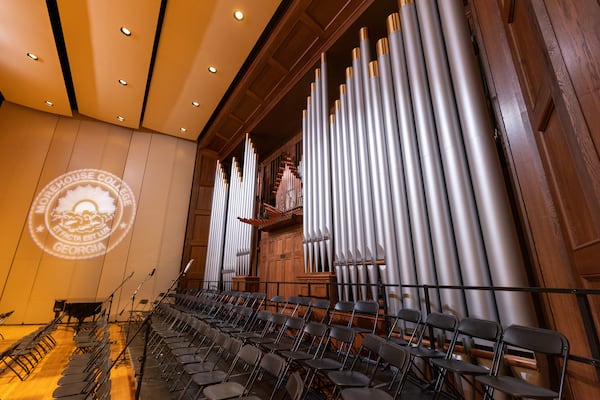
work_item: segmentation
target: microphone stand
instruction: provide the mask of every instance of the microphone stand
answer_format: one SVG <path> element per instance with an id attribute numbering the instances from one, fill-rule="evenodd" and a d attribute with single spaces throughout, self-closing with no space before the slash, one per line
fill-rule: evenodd
<path id="1" fill-rule="evenodd" d="M 128 280 L 133 276 L 134 272 L 132 271 L 130 275 L 123 279 L 121 282 L 113 291 L 108 297 L 109 303 L 108 311 L 107 316 L 107 321 L 110 321 L 110 316 L 112 305 L 114 295 L 126 282 Z"/>
<path id="2" fill-rule="evenodd" d="M 130 298 L 130 314 L 128 318 L 127 328 L 126 335 L 126 343 L 129 338 L 131 321 L 134 311 L 134 305 L 136 296 L 139 291 L 146 281 L 150 279 L 154 274 L 157 268 L 153 268 L 153 270 L 139 283 L 137 287 L 132 294 Z M 124 312 L 128 305 L 126 305 L 119 314 L 120 316 Z"/>
<path id="3" fill-rule="evenodd" d="M 194 260 L 191 259 L 186 266 L 185 269 L 180 272 L 176 279 L 174 279 L 169 287 L 162 295 L 147 315 L 131 338 L 126 343 L 124 347 L 111 364 L 107 372 L 109 373 L 116 364 L 119 359 L 129 347 L 133 341 L 141 331 L 143 329 L 145 329 L 144 344 L 142 356 L 139 359 L 140 363 L 140 367 L 138 383 L 136 388 L 135 399 L 139 400 L 140 396 L 144 372 L 145 363 L 147 356 L 148 339 L 151 325 L 150 326 L 150 321 L 155 312 L 182 277 L 186 274 Z"/>

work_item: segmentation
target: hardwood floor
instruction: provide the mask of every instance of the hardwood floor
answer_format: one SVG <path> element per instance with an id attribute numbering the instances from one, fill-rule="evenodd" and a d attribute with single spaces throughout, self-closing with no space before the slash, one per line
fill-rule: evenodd
<path id="1" fill-rule="evenodd" d="M 9 370 L 4 370 L 0 375 L 0 400 L 18 400 L 51 399 L 61 373 L 74 349 L 73 337 L 74 333 L 74 325 L 60 324 L 52 336 L 57 342 L 55 347 L 43 357 L 41 361 L 37 364 L 30 375 L 22 381 Z M 133 372 L 129 358 L 128 352 L 124 352 L 125 359 L 120 359 L 111 371 L 111 398 L 122 400 L 134 399 L 135 387 Z M 36 325 L 1 325 L 0 332 L 5 339 L 0 342 L 0 351 L 3 351 L 16 341 L 40 327 Z M 114 359 L 120 353 L 124 346 L 124 332 L 127 326 L 115 323 L 110 325 L 111 343 L 111 359 Z M 5 366 L 1 365 L 0 370 Z"/>

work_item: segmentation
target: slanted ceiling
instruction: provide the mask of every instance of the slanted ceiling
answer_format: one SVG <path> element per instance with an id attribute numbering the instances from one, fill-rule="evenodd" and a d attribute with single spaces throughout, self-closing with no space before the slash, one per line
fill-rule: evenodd
<path id="1" fill-rule="evenodd" d="M 0 5 L 0 96 L 10 102 L 47 112 L 68 116 L 79 114 L 106 122 L 134 129 L 146 129 L 190 140 L 196 141 L 281 4 L 280 0 L 1 0 Z M 233 19 L 234 10 L 242 10 L 246 15 L 242 22 Z M 121 27 L 127 27 L 132 33 L 128 37 L 120 31 Z M 207 68 L 212 65 L 218 72 L 212 75 Z M 27 53 L 36 54 L 37 61 L 29 57 Z M 121 78 L 127 85 L 119 84 Z"/>

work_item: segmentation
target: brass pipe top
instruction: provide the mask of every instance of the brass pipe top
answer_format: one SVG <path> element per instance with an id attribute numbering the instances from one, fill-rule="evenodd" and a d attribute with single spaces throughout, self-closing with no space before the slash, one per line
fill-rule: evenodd
<path id="1" fill-rule="evenodd" d="M 326 54 L 327 53 L 323 52 L 321 54 L 321 63 L 326 63 Z"/>
<path id="2" fill-rule="evenodd" d="M 336 110 L 342 109 L 341 108 L 341 101 L 338 99 L 336 99 L 334 103 L 334 106 Z M 340 87 L 340 91 L 341 93 L 341 89 Z"/>
<path id="3" fill-rule="evenodd" d="M 360 59 L 360 48 L 356 47 L 357 48 L 353 48 L 352 53 L 352 59 L 355 60 Z"/>
<path id="4" fill-rule="evenodd" d="M 388 39 L 386 38 L 381 38 L 377 43 L 376 49 L 377 53 L 378 56 L 385 55 L 389 54 L 389 46 Z"/>
<path id="5" fill-rule="evenodd" d="M 330 114 L 330 124 L 335 124 L 335 116 L 334 114 Z"/>
<path id="6" fill-rule="evenodd" d="M 360 40 L 367 40 L 369 37 L 368 32 L 368 28 L 366 27 L 362 27 L 359 32 L 359 33 Z"/>
<path id="7" fill-rule="evenodd" d="M 346 79 L 349 80 L 351 79 L 353 75 L 353 71 L 352 67 L 347 67 L 346 70 Z"/>
<path id="8" fill-rule="evenodd" d="M 410 4 L 414 2 L 414 0 L 400 0 L 398 1 L 399 7 L 402 7 L 406 5 Z"/>
<path id="9" fill-rule="evenodd" d="M 345 84 L 340 84 L 339 87 L 340 95 L 345 95 L 347 90 Z"/>
<path id="10" fill-rule="evenodd" d="M 321 71 L 320 68 L 316 68 L 315 71 L 315 78 L 318 79 L 319 79 L 321 75 Z"/>
<path id="11" fill-rule="evenodd" d="M 375 77 L 379 76 L 378 66 L 378 62 L 376 60 L 374 61 L 369 62 L 368 69 L 369 67 L 369 77 Z"/>
<path id="12" fill-rule="evenodd" d="M 389 15 L 386 21 L 387 28 L 388 34 L 392 32 L 399 31 L 401 28 L 401 24 L 400 17 L 399 13 L 396 12 Z"/>

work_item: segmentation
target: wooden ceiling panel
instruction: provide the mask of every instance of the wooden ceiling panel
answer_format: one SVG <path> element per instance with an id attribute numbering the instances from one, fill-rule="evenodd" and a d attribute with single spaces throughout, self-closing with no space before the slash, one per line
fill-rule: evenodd
<path id="1" fill-rule="evenodd" d="M 319 35 L 305 23 L 299 19 L 289 30 L 285 38 L 283 38 L 273 53 L 273 59 L 285 68 L 289 70 L 293 69 L 296 64 L 302 60 L 304 55 L 318 39 Z"/>
<path id="2" fill-rule="evenodd" d="M 260 107 L 261 103 L 260 99 L 251 92 L 245 91 L 243 95 L 238 100 L 237 104 L 233 108 L 232 114 L 234 115 L 242 121 L 247 121 L 256 111 Z"/>
<path id="3" fill-rule="evenodd" d="M 352 1 L 348 0 L 329 0 L 327 1 L 313 0 L 307 8 L 305 13 L 310 16 L 314 21 L 318 23 L 322 30 L 326 30 L 332 22 L 336 20 L 337 16 L 342 14 Z"/>
<path id="4" fill-rule="evenodd" d="M 241 130 L 243 123 L 236 118 L 229 116 L 223 120 L 219 125 L 218 129 L 219 135 L 225 138 L 229 139 L 235 136 Z"/>
<path id="5" fill-rule="evenodd" d="M 256 77 L 249 89 L 260 98 L 264 99 L 275 89 L 286 74 L 287 71 L 283 71 L 277 66 L 266 62 L 258 72 Z"/>

